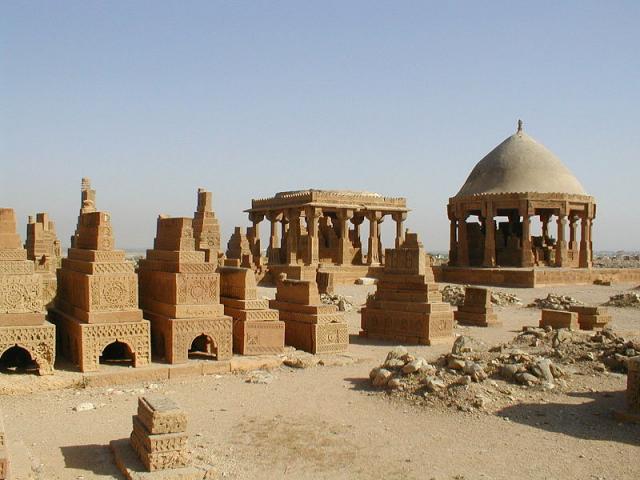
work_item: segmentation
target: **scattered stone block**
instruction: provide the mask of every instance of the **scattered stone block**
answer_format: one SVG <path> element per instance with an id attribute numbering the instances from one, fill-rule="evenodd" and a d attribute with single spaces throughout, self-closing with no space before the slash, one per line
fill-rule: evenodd
<path id="1" fill-rule="evenodd" d="M 286 274 L 281 274 L 277 282 L 276 300 L 269 300 L 270 307 L 279 311 L 279 317 L 285 324 L 285 343 L 311 353 L 338 353 L 347 350 L 349 340 L 347 324 L 343 312 L 339 312 L 338 306 L 322 304 L 319 293 L 317 283 L 312 281 L 287 279 Z"/>
<path id="2" fill-rule="evenodd" d="M 233 318 L 233 350 L 237 353 L 244 355 L 279 354 L 284 352 L 285 332 L 285 323 L 279 320 L 279 311 L 269 308 L 269 300 L 260 300 L 257 296 L 257 288 L 255 274 L 251 269 L 247 268 L 225 266 L 218 269 L 221 276 L 221 301 L 224 306 L 225 313 Z"/>
<path id="3" fill-rule="evenodd" d="M 538 325 L 542 328 L 549 326 L 555 329 L 565 328 L 577 330 L 579 326 L 578 321 L 578 313 L 569 311 L 554 310 L 548 309 L 543 309 L 541 312 L 541 319 Z"/>
<path id="4" fill-rule="evenodd" d="M 432 268 L 428 263 L 423 247 L 416 234 L 407 232 L 404 241 L 398 248 L 386 250 L 384 271 L 378 283 L 375 295 L 369 298 L 361 313 L 361 336 L 407 343 L 430 345 L 434 343 L 449 341 L 453 335 L 453 313 L 450 305 L 442 301 L 442 296 L 434 279 Z"/>
<path id="5" fill-rule="evenodd" d="M 578 322 L 581 330 L 592 330 L 605 328 L 612 318 L 607 308 L 596 306 L 573 306 L 569 308 L 569 310 L 578 314 Z"/>
<path id="6" fill-rule="evenodd" d="M 32 360 L 37 364 L 38 374 L 52 374 L 55 357 L 55 327 L 47 321 L 45 306 L 46 298 L 43 276 L 36 272 L 35 262 L 28 259 L 27 251 L 22 248 L 21 241 L 16 229 L 16 221 L 14 209 L 0 208 L 0 354 L 12 348 L 20 348 L 27 351 Z"/>
<path id="7" fill-rule="evenodd" d="M 466 325 L 486 327 L 492 325 L 499 325 L 497 314 L 494 313 L 492 305 L 492 293 L 489 289 L 476 287 L 466 287 L 465 292 L 464 303 L 458 307 L 458 309 L 454 314 L 454 318 L 462 325 Z"/>

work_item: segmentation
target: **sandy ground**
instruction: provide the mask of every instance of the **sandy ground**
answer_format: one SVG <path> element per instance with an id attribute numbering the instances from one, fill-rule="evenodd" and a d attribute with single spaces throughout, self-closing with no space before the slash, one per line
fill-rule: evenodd
<path id="1" fill-rule="evenodd" d="M 0 397 L 15 479 L 123 479 L 115 467 L 108 446 L 110 440 L 128 437 L 138 395 L 151 391 L 166 393 L 177 401 L 189 414 L 190 445 L 196 462 L 214 464 L 221 478 L 240 479 L 299 478 L 472 479 L 640 479 L 640 425 L 619 424 L 613 420 L 610 409 L 624 406 L 625 375 L 611 374 L 595 378 L 571 394 L 554 395 L 545 403 L 522 402 L 496 414 L 433 410 L 374 391 L 368 386 L 368 372 L 382 361 L 393 344 L 358 338 L 359 316 L 355 311 L 348 314 L 351 336 L 350 352 L 362 360 L 348 365 L 302 369 L 280 368 L 272 372 L 275 378 L 270 384 L 247 384 L 246 374 L 184 378 L 155 384 L 138 384 L 107 388 L 74 388 Z M 491 344 L 508 340 L 524 325 L 537 324 L 539 310 L 520 307 L 505 307 L 497 310 L 503 326 L 492 328 L 457 328 L 455 332 L 476 336 Z M 551 292 L 570 295 L 589 304 L 599 304 L 632 284 L 609 287 L 593 286 L 552 287 L 532 289 L 502 289 L 516 293 L 525 303 Z M 624 335 L 640 335 L 640 310 L 612 308 L 615 331 Z M 356 304 L 361 304 L 374 287 L 342 287 L 338 293 L 351 296 Z M 430 360 L 449 349 L 450 345 L 409 348 Z M 97 409 L 78 413 L 72 408 L 83 402 L 95 403 Z M 273 289 L 263 289 L 263 295 L 273 296 Z"/>

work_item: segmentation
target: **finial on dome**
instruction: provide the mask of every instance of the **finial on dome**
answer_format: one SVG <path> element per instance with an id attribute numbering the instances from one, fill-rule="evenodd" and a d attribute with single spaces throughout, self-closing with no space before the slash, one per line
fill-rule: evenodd
<path id="1" fill-rule="evenodd" d="M 517 123 L 517 133 L 521 133 L 523 130 L 523 122 L 520 118 Z"/>

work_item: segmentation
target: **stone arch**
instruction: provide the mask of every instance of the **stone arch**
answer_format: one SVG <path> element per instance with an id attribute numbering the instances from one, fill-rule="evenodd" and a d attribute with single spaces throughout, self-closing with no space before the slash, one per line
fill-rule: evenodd
<path id="1" fill-rule="evenodd" d="M 127 366 L 135 366 L 136 354 L 135 348 L 127 342 L 120 339 L 109 339 L 104 341 L 97 350 L 98 360 L 97 364 L 106 363 L 113 364 L 117 362 Z"/>
<path id="2" fill-rule="evenodd" d="M 218 359 L 218 345 L 214 336 L 204 332 L 201 332 L 192 339 L 189 345 L 188 352 L 188 357 L 212 359 Z"/>
<path id="3" fill-rule="evenodd" d="M 16 343 L 0 345 L 0 361 L 2 361 L 6 354 L 13 349 L 25 352 L 33 363 L 37 368 L 37 373 L 40 375 L 51 373 L 53 369 L 53 357 L 48 353 L 48 349 L 46 347 L 42 348 L 30 346 L 20 342 Z"/>

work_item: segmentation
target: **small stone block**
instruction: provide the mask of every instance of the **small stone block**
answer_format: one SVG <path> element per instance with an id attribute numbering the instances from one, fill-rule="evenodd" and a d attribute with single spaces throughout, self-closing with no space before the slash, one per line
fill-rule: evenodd
<path id="1" fill-rule="evenodd" d="M 138 402 L 138 418 L 141 422 L 151 434 L 177 433 L 186 431 L 187 425 L 187 418 L 185 413 L 170 399 L 161 395 L 149 395 L 144 397 L 139 397 Z"/>
<path id="2" fill-rule="evenodd" d="M 551 326 L 553 328 L 563 328 L 578 329 L 578 314 L 574 312 L 546 309 L 542 309 L 541 319 L 539 325 L 541 327 Z"/>

